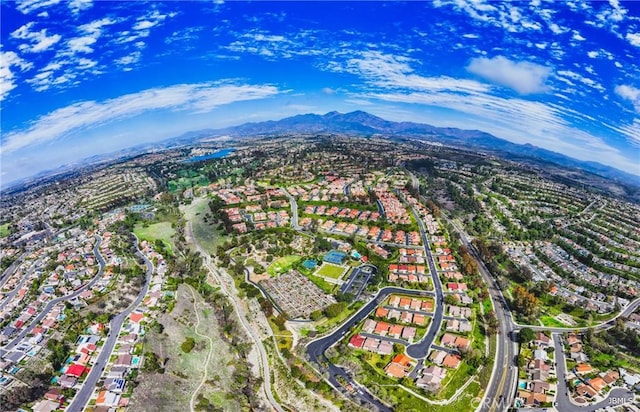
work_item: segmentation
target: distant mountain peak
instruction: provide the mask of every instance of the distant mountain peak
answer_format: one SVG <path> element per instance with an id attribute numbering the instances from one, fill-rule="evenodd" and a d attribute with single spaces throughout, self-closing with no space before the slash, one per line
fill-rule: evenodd
<path id="1" fill-rule="evenodd" d="M 518 144 L 499 138 L 480 130 L 466 130 L 454 128 L 443 128 L 421 123 L 389 121 L 361 110 L 342 114 L 337 111 L 331 111 L 323 115 L 311 114 L 302 114 L 275 121 L 269 121 L 258 123 L 249 123 L 221 130 L 223 134 L 240 136 L 261 135 L 272 135 L 296 133 L 310 134 L 315 133 L 338 133 L 365 136 L 378 135 L 410 137 L 421 140 L 437 141 L 448 145 L 461 146 L 477 150 L 486 150 L 552 162 L 563 166 L 576 168 L 609 178 L 640 186 L 640 178 L 611 167 L 591 162 L 579 161 L 564 155 L 541 148 L 531 144 Z"/>

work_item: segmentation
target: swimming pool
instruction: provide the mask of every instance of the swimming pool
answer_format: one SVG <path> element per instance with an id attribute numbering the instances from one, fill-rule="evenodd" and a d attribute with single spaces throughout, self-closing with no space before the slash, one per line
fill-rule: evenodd
<path id="1" fill-rule="evenodd" d="M 526 381 L 519 381 L 518 387 L 521 389 L 526 389 Z"/>

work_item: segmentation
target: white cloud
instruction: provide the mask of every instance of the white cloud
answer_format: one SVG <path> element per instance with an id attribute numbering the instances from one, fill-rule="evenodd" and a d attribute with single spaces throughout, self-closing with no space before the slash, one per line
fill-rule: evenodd
<path id="1" fill-rule="evenodd" d="M 627 33 L 625 37 L 628 42 L 632 45 L 638 47 L 640 47 L 640 33 Z"/>
<path id="2" fill-rule="evenodd" d="M 97 38 L 92 36 L 84 36 L 70 39 L 67 43 L 69 49 L 73 54 L 78 53 L 92 53 L 94 50 L 91 46 L 97 42 Z"/>
<path id="3" fill-rule="evenodd" d="M 558 24 L 554 23 L 550 23 L 549 25 L 549 29 L 555 34 L 557 35 L 562 34 L 566 32 L 566 29 L 561 28 Z"/>
<path id="4" fill-rule="evenodd" d="M 97 64 L 97 62 L 93 60 L 85 58 L 81 58 L 77 60 L 77 68 L 82 70 L 86 70 L 95 67 Z"/>
<path id="5" fill-rule="evenodd" d="M 77 14 L 81 11 L 91 8 L 93 4 L 93 0 L 71 0 L 68 4 L 69 9 L 73 12 L 71 13 Z"/>
<path id="6" fill-rule="evenodd" d="M 521 94 L 528 94 L 546 92 L 548 88 L 545 83 L 551 72 L 550 68 L 529 62 L 515 62 L 510 60 L 503 56 L 497 56 L 493 58 L 473 58 L 467 68 L 468 71 L 494 83 L 511 88 Z"/>
<path id="7" fill-rule="evenodd" d="M 8 96 L 9 92 L 17 87 L 13 70 L 12 72 L 12 67 L 16 67 L 23 72 L 29 70 L 33 67 L 33 64 L 21 58 L 13 51 L 0 51 L 0 102 Z"/>
<path id="8" fill-rule="evenodd" d="M 126 66 L 131 65 L 136 63 L 140 60 L 141 56 L 141 52 L 139 50 L 128 55 L 115 60 L 115 63 L 122 66 Z"/>
<path id="9" fill-rule="evenodd" d="M 35 23 L 34 22 L 30 22 L 13 31 L 10 35 L 13 38 L 23 40 L 28 40 L 31 44 L 20 44 L 19 49 L 23 52 L 29 52 L 36 53 L 48 50 L 50 48 L 61 40 L 61 36 L 57 34 L 51 36 L 47 36 L 47 29 L 43 29 L 39 31 L 31 31 Z"/>
<path id="10" fill-rule="evenodd" d="M 106 17 L 82 25 L 78 27 L 78 31 L 81 35 L 81 36 L 70 39 L 66 42 L 67 48 L 66 50 L 60 52 L 57 57 L 70 56 L 74 56 L 79 53 L 91 54 L 94 50 L 92 46 L 96 43 L 103 33 L 103 27 L 118 23 L 120 21 Z"/>
<path id="11" fill-rule="evenodd" d="M 412 60 L 406 57 L 389 55 L 378 51 L 364 51 L 357 57 L 349 59 L 344 66 L 336 62 L 329 62 L 329 70 L 346 72 L 363 76 L 378 86 L 388 88 L 402 88 L 407 87 L 420 90 L 439 91 L 450 91 L 459 93 L 482 92 L 489 90 L 488 86 L 473 80 L 457 79 L 445 76 L 427 78 L 416 74 L 409 64 Z"/>
<path id="12" fill-rule="evenodd" d="M 616 94 L 626 100 L 630 101 L 634 106 L 636 112 L 640 113 L 640 89 L 627 85 L 619 85 L 614 88 Z"/>
<path id="13" fill-rule="evenodd" d="M 594 80 L 581 75 L 575 72 L 568 70 L 561 70 L 556 73 L 556 79 L 564 82 L 570 85 L 574 86 L 575 84 L 567 81 L 566 79 L 570 79 L 576 81 L 578 81 L 594 89 L 604 92 L 605 88 L 601 84 Z M 585 70 L 593 73 L 593 69 L 588 66 Z"/>
<path id="14" fill-rule="evenodd" d="M 92 22 L 84 24 L 78 27 L 79 31 L 86 34 L 90 34 L 98 36 L 102 33 L 102 28 L 106 26 L 112 25 L 117 23 L 120 21 L 112 18 L 106 17 L 101 19 L 92 21 Z"/>
<path id="15" fill-rule="evenodd" d="M 145 20 L 137 22 L 133 27 L 133 30 L 145 30 L 155 26 L 158 24 L 158 21 L 152 21 Z"/>
<path id="16" fill-rule="evenodd" d="M 587 54 L 589 58 L 594 59 L 598 57 L 599 56 L 599 52 L 597 51 L 589 51 Z"/>
<path id="17" fill-rule="evenodd" d="M 587 39 L 581 35 L 578 31 L 574 30 L 573 31 L 572 39 L 578 41 L 584 41 Z"/>
<path id="18" fill-rule="evenodd" d="M 218 82 L 214 83 L 183 84 L 161 88 L 150 89 L 99 102 L 87 101 L 76 103 L 56 110 L 38 118 L 27 129 L 6 134 L 0 149 L 0 154 L 4 154 L 28 147 L 56 140 L 72 133 L 97 127 L 104 124 L 133 117 L 149 111 L 158 110 L 186 110 L 202 113 L 210 111 L 219 106 L 241 101 L 263 99 L 281 93 L 276 87 L 268 85 L 237 85 Z M 66 81 L 62 76 L 52 81 Z"/>
<path id="19" fill-rule="evenodd" d="M 54 5 L 58 4 L 62 0 L 18 0 L 16 9 L 24 14 L 27 14 L 35 10 Z"/>

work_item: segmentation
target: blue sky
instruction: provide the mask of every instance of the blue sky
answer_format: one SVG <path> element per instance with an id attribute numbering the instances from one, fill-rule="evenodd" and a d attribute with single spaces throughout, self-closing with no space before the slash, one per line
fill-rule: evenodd
<path id="1" fill-rule="evenodd" d="M 6 187 L 13 181 L 87 157 L 170 137 L 189 131 L 285 117 L 299 113 L 364 110 L 390 120 L 408 120 L 441 126 L 480 129 L 516 143 L 529 143 L 583 160 L 597 161 L 640 176 L 640 2 L 485 2 L 446 1 L 397 3 L 371 2 L 177 2 L 27 0 L 1 3 L 0 94 L 1 137 L 0 144 L 0 187 Z"/>

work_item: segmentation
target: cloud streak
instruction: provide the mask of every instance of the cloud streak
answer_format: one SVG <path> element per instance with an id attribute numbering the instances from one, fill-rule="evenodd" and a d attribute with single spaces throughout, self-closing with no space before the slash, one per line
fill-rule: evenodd
<path id="1" fill-rule="evenodd" d="M 32 63 L 26 61 L 18 56 L 15 52 L 11 51 L 3 52 L 5 51 L 0 51 L 0 101 L 2 101 L 9 95 L 10 91 L 17 87 L 16 81 L 16 77 L 12 68 L 16 67 L 23 72 L 29 70 L 33 67 Z"/>
<path id="2" fill-rule="evenodd" d="M 133 117 L 150 111 L 159 110 L 188 111 L 198 113 L 208 112 L 220 106 L 242 101 L 268 98 L 282 92 L 275 87 L 268 85 L 239 85 L 217 82 L 213 83 L 183 84 L 160 88 L 149 89 L 101 102 L 89 101 L 80 102 L 56 110 L 37 119 L 26 130 L 9 133 L 4 136 L 0 149 L 1 156 L 18 150 L 56 140 L 75 132 L 92 129 L 101 125 Z"/>

